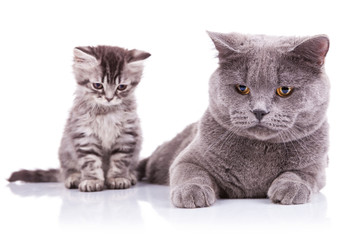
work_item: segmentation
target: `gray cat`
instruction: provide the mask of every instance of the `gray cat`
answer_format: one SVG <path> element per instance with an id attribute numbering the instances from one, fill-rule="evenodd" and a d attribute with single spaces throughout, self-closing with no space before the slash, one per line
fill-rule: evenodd
<path id="1" fill-rule="evenodd" d="M 143 68 L 142 61 L 151 55 L 147 52 L 136 50 L 127 50 L 119 47 L 100 46 L 96 47 L 78 47 L 74 49 L 74 63 L 73 68 L 77 84 L 76 97 L 66 125 L 59 152 L 61 167 L 60 171 L 56 169 L 31 171 L 23 170 L 13 173 L 8 181 L 15 181 L 19 180 L 33 182 L 64 181 L 66 188 L 79 188 L 79 190 L 88 192 L 101 190 L 106 186 L 111 189 L 121 189 L 128 188 L 136 183 L 135 168 L 138 160 L 141 143 L 141 133 L 136 108 L 134 90 L 140 81 Z"/>
<path id="2" fill-rule="evenodd" d="M 300 204 L 308 202 L 313 194 L 319 191 L 325 184 L 325 169 L 328 163 L 328 126 L 326 115 L 329 99 L 329 82 L 324 70 L 324 60 L 329 48 L 329 39 L 323 35 L 311 37 L 274 37 L 259 35 L 224 34 L 208 32 L 218 52 L 219 66 L 210 78 L 209 87 L 209 106 L 199 122 L 192 124 L 170 141 L 163 144 L 148 158 L 140 162 L 138 169 L 148 181 L 160 184 L 171 184 L 171 201 L 177 207 L 190 208 L 211 206 L 217 198 L 262 198 L 269 197 L 274 203 L 289 204 Z"/>

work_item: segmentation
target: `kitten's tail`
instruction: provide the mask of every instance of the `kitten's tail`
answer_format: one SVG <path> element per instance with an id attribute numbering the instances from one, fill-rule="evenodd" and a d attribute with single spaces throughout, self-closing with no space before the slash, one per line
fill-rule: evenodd
<path id="1" fill-rule="evenodd" d="M 136 168 L 137 175 L 137 179 L 140 181 L 141 180 L 145 177 L 146 172 L 146 168 L 149 158 L 149 157 L 144 159 L 139 162 Z"/>
<path id="2" fill-rule="evenodd" d="M 17 171 L 12 173 L 8 180 L 10 182 L 20 181 L 29 182 L 59 182 L 60 180 L 60 170 L 58 169 L 50 169 L 48 170 L 32 170 L 34 171 L 28 170 L 23 170 Z"/>

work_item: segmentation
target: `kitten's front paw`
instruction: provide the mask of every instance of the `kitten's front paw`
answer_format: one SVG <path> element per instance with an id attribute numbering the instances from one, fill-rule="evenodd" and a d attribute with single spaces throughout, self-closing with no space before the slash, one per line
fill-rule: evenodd
<path id="1" fill-rule="evenodd" d="M 268 194 L 269 198 L 275 203 L 278 203 L 286 205 L 297 204 L 303 204 L 309 202 L 311 197 L 312 192 L 311 191 L 309 187 L 303 183 L 299 182 L 295 182 L 290 180 L 282 179 L 276 179 L 272 184 L 269 189 Z"/>
<path id="2" fill-rule="evenodd" d="M 74 188 L 78 188 L 78 187 L 80 183 L 81 176 L 80 173 L 75 173 L 71 175 L 65 179 L 64 183 L 66 188 L 70 189 Z"/>
<path id="3" fill-rule="evenodd" d="M 131 180 L 127 178 L 108 178 L 107 181 L 107 185 L 109 189 L 125 189 L 129 188 L 132 184 L 132 180 Z"/>
<path id="4" fill-rule="evenodd" d="M 207 207 L 211 205 L 215 202 L 216 198 L 214 190 L 209 186 L 205 185 L 191 184 L 185 184 L 174 188 L 171 192 L 171 199 L 174 206 L 182 208 L 188 208 Z"/>
<path id="5" fill-rule="evenodd" d="M 79 186 L 79 190 L 83 192 L 87 192 L 102 191 L 104 187 L 104 181 L 100 180 L 84 180 L 80 182 Z"/>
<path id="6" fill-rule="evenodd" d="M 137 178 L 135 174 L 130 173 L 130 176 L 131 184 L 134 185 L 137 183 Z"/>

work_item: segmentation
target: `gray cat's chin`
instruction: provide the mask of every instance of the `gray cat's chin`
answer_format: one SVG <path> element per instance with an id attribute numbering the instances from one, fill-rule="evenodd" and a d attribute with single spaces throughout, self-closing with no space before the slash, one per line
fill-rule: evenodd
<path id="1" fill-rule="evenodd" d="M 245 130 L 247 137 L 253 138 L 258 140 L 265 141 L 273 140 L 276 142 L 278 141 L 279 135 L 279 130 L 274 130 L 269 128 L 262 125 L 258 125 L 248 128 Z"/>

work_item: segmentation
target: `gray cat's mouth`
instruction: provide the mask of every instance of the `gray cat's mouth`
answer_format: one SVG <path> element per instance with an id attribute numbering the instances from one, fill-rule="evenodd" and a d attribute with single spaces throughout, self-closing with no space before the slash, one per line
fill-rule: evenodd
<path id="1" fill-rule="evenodd" d="M 253 136 L 259 139 L 263 139 L 261 140 L 267 139 L 273 137 L 273 136 L 278 134 L 279 131 L 277 130 L 272 129 L 264 124 L 260 123 L 258 123 L 258 124 L 247 129 L 247 132 Z"/>
<path id="2" fill-rule="evenodd" d="M 272 131 L 270 132 L 274 132 L 276 131 L 267 126 L 261 123 L 258 124 L 249 128 L 248 129 L 248 130 L 253 131 L 265 132 Z"/>
<path id="3" fill-rule="evenodd" d="M 291 121 L 290 117 L 286 115 L 281 115 L 277 114 L 273 116 L 267 116 L 261 120 L 257 120 L 253 119 L 249 121 L 249 116 L 242 114 L 241 116 L 234 114 L 236 115 L 231 115 L 231 121 L 232 125 L 240 135 L 243 134 L 251 136 L 261 140 L 267 140 L 271 138 L 275 137 L 285 130 L 289 129 Z"/>
<path id="4" fill-rule="evenodd" d="M 257 125 L 250 127 L 250 129 L 255 128 L 253 129 L 266 130 L 270 128 L 261 123 L 258 123 Z"/>

